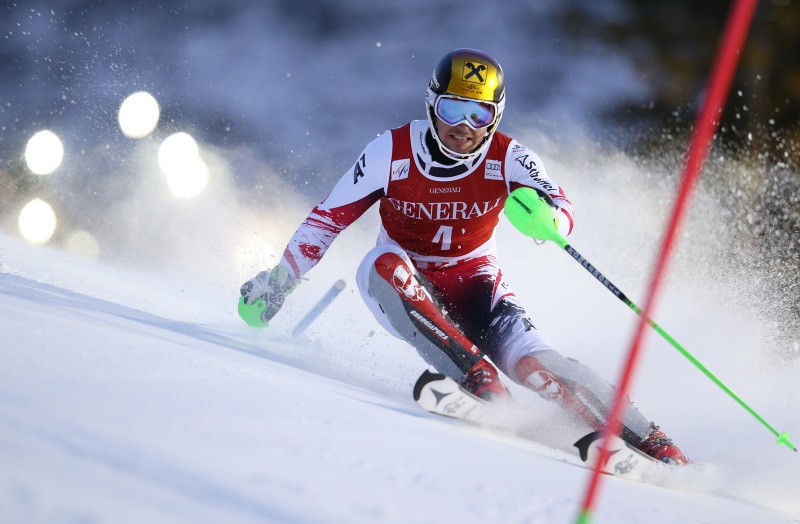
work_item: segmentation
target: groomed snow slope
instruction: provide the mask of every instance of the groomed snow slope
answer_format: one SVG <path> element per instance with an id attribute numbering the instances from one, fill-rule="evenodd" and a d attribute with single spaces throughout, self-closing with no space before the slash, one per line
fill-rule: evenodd
<path id="1" fill-rule="evenodd" d="M 536 397 L 529 400 L 542 411 L 528 423 L 530 437 L 562 448 L 445 421 L 421 412 L 411 398 L 411 385 L 423 366 L 413 353 L 379 332 L 350 287 L 302 341 L 286 336 L 306 302 L 285 313 L 273 332 L 248 329 L 234 314 L 235 293 L 199 284 L 193 288 L 170 277 L 103 266 L 50 249 L 32 247 L 0 235 L 0 523 L 119 522 L 476 523 L 558 523 L 573 522 L 589 473 L 569 451 L 569 442 L 557 443 L 560 415 Z M 681 405 L 684 450 L 705 465 L 653 479 L 653 486 L 608 477 L 596 513 L 597 523 L 798 523 L 796 466 L 762 469 L 739 457 L 738 444 L 727 444 L 720 434 L 694 430 L 716 415 L 699 402 Z M 790 452 L 770 448 L 770 439 L 754 429 L 752 448 L 763 450 L 761 463 L 784 464 L 798 459 Z M 718 416 L 733 420 L 731 430 L 750 429 L 750 421 L 727 407 Z M 309 301 L 321 295 L 330 283 L 323 278 L 305 284 Z M 725 407 L 711 388 L 702 392 Z"/>

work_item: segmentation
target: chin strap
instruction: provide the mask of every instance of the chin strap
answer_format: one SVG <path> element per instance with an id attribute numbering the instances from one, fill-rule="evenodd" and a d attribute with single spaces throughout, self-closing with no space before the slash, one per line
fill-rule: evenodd
<path id="1" fill-rule="evenodd" d="M 425 174 L 436 177 L 454 177 L 464 173 L 472 167 L 473 163 L 462 162 L 458 162 L 451 164 L 443 164 L 432 159 L 427 161 L 419 154 L 417 154 L 417 159 Z"/>

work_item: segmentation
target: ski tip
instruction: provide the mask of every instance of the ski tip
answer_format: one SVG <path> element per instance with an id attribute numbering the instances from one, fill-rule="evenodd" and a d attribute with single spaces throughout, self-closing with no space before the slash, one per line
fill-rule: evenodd
<path id="1" fill-rule="evenodd" d="M 426 369 L 420 376 L 417 380 L 414 387 L 413 392 L 413 397 L 415 401 L 419 401 L 423 388 L 428 384 L 435 381 L 440 380 L 446 376 Z"/>
<path id="2" fill-rule="evenodd" d="M 583 437 L 574 443 L 574 446 L 578 449 L 581 460 L 585 462 L 587 461 L 588 457 L 589 448 L 591 444 L 602 437 L 602 431 L 598 430 L 588 434 Z"/>

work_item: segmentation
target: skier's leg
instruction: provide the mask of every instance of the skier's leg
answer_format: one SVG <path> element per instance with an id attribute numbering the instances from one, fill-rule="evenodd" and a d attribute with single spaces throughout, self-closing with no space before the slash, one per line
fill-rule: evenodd
<path id="1" fill-rule="evenodd" d="M 536 392 L 545 399 L 554 401 L 596 429 L 604 427 L 616 396 L 614 388 L 591 369 L 570 358 L 566 358 L 552 348 L 526 316 L 525 310 L 512 300 L 503 300 L 496 308 L 489 335 L 492 343 L 487 346 L 487 351 L 503 372 L 510 376 L 514 381 Z M 664 462 L 676 464 L 686 464 L 690 462 L 681 451 L 654 423 L 650 422 L 632 405 L 628 405 L 621 418 L 617 434 L 627 442 L 653 457 Z"/>
<path id="2" fill-rule="evenodd" d="M 459 380 L 483 360 L 483 353 L 445 317 L 436 301 L 431 295 L 407 254 L 402 249 L 389 245 L 380 245 L 369 252 L 358 269 L 357 282 L 362 298 L 380 324 L 391 334 L 410 343 L 425 361 L 440 372 Z"/>
<path id="3" fill-rule="evenodd" d="M 442 270 L 422 270 L 423 274 L 430 280 L 443 297 L 443 304 L 453 319 L 470 339 L 475 341 L 501 370 L 516 382 L 535 391 L 548 400 L 554 400 L 594 428 L 602 427 L 609 407 L 613 400 L 613 388 L 593 371 L 573 360 L 564 358 L 546 341 L 528 318 L 525 310 L 503 279 L 497 258 L 490 256 L 475 259 L 460 267 Z M 649 423 L 637 413 L 630 416 L 633 429 L 644 435 Z"/>
<path id="4" fill-rule="evenodd" d="M 551 346 L 528 318 L 523 307 L 514 300 L 505 299 L 495 308 L 489 334 L 490 343 L 488 347 L 499 368 L 516 382 L 536 392 L 545 399 L 554 401 L 595 429 L 603 428 L 614 399 L 614 388 L 590 368 L 573 359 L 564 357 Z M 630 405 L 621 420 L 620 436 L 635 446 L 647 435 L 651 423 Z"/>
<path id="5" fill-rule="evenodd" d="M 615 396 L 614 388 L 591 369 L 556 352 L 528 318 L 525 309 L 504 281 L 496 257 L 486 256 L 469 262 L 463 266 L 441 271 L 423 270 L 423 274 L 428 277 L 443 298 L 443 304 L 456 324 L 462 327 L 465 334 L 482 348 L 484 352 L 502 371 L 516 382 L 536 392 L 546 399 L 555 401 L 569 412 L 594 428 L 603 428 Z M 618 433 L 628 442 L 657 459 L 680 463 L 689 462 L 655 424 L 650 423 L 631 405 L 623 415 Z"/>

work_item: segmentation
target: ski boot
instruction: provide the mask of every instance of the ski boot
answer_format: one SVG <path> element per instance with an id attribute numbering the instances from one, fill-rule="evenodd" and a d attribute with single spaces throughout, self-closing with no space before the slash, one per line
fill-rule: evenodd
<path id="1" fill-rule="evenodd" d="M 682 465 L 691 464 L 691 462 L 681 451 L 678 447 L 674 445 L 671 439 L 652 422 L 646 436 L 636 447 L 641 451 L 657 460 L 673 465 Z"/>
<path id="2" fill-rule="evenodd" d="M 506 387 L 500 380 L 497 369 L 487 360 L 483 358 L 474 366 L 470 369 L 467 373 L 459 382 L 462 387 L 474 395 L 484 400 L 491 401 L 504 400 L 510 398 L 511 394 Z"/>

